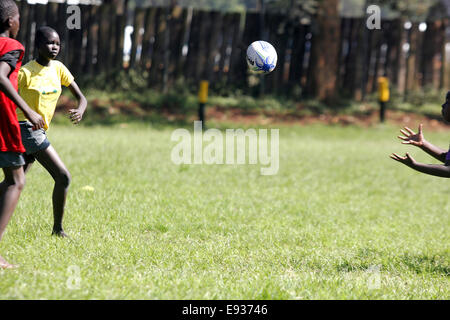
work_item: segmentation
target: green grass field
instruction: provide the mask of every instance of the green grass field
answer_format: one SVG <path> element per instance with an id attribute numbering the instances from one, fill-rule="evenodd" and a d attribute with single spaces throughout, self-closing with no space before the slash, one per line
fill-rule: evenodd
<path id="1" fill-rule="evenodd" d="M 383 126 L 371 128 L 310 126 L 302 127 L 280 127 L 280 170 L 275 176 L 260 176 L 260 165 L 174 165 L 169 158 L 174 143 L 169 138 L 175 128 L 130 124 L 126 126 L 92 127 L 53 126 L 49 132 L 50 140 L 72 173 L 73 179 L 67 205 L 65 229 L 72 239 L 60 239 L 50 236 L 52 223 L 51 202 L 52 179 L 37 163 L 27 177 L 27 184 L 15 213 L 0 244 L 0 253 L 9 261 L 20 265 L 20 269 L 0 271 L 0 299 L 449 299 L 449 292 L 449 237 L 450 186 L 447 180 L 419 174 L 389 158 L 389 153 L 410 151 L 417 160 L 434 162 L 418 149 L 401 145 L 397 140 L 398 128 Z M 449 132 L 429 132 L 424 128 L 425 138 L 447 148 Z"/>

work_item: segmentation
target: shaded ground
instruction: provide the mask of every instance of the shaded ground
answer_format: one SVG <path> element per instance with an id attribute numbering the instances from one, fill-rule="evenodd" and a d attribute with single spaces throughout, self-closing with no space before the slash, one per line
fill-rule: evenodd
<path id="1" fill-rule="evenodd" d="M 354 125 L 366 127 L 372 126 L 379 123 L 379 115 L 378 111 L 372 111 L 362 114 L 331 114 L 309 115 L 283 114 L 273 112 L 251 113 L 234 108 L 226 110 L 219 107 L 213 107 L 208 109 L 206 117 L 220 121 L 246 123 L 271 124 L 281 123 L 289 125 L 308 124 L 316 124 L 318 123 L 336 125 Z M 388 110 L 386 113 L 386 122 L 401 126 L 415 126 L 421 122 L 426 127 L 435 130 L 448 130 L 450 126 L 441 119 L 433 115 L 424 115 L 399 111 Z"/>
<path id="2" fill-rule="evenodd" d="M 312 112 L 303 106 L 295 110 L 284 111 L 248 110 L 235 107 L 207 106 L 206 111 L 206 118 L 215 122 L 234 123 L 246 125 L 252 124 L 263 125 L 274 125 L 278 124 L 289 125 L 321 124 L 340 125 L 344 126 L 351 125 L 369 127 L 379 124 L 379 115 L 378 110 L 368 108 L 363 112 L 344 113 L 338 114 L 330 112 Z M 185 110 L 165 108 L 157 108 L 149 106 L 143 106 L 136 102 L 122 101 L 106 101 L 98 99 L 94 99 L 89 102 L 89 113 L 94 115 L 96 119 L 105 119 L 119 116 L 140 118 L 157 115 L 163 122 L 190 122 L 198 118 L 196 113 L 191 110 Z M 421 122 L 428 130 L 444 131 L 449 129 L 449 124 L 446 124 L 438 114 L 427 114 L 401 111 L 397 110 L 386 110 L 386 121 L 396 126 L 408 126 L 415 128 Z M 58 109 L 62 112 L 76 106 L 74 101 L 63 95 L 58 104 L 65 107 Z"/>

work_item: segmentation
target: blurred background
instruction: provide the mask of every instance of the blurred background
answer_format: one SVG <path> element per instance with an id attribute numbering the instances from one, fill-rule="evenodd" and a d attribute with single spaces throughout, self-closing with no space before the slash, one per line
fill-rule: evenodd
<path id="1" fill-rule="evenodd" d="M 67 65 L 83 88 L 111 92 L 107 104 L 120 100 L 127 101 L 125 111 L 140 114 L 130 104 L 141 110 L 157 108 L 185 114 L 196 109 L 196 91 L 201 80 L 208 80 L 211 100 L 214 105 L 258 110 L 265 109 L 297 114 L 308 112 L 318 115 L 328 111 L 347 110 L 364 113 L 376 107 L 378 78 L 385 75 L 389 81 L 391 108 L 431 114 L 442 101 L 450 82 L 450 0 L 228 0 L 113 0 L 55 1 L 38 0 L 34 1 L 18 1 L 22 19 L 19 39 L 27 49 L 26 61 L 34 56 L 34 32 L 40 25 L 53 26 L 60 34 L 62 45 L 58 59 Z M 278 54 L 277 68 L 270 74 L 262 76 L 249 75 L 244 53 L 251 42 L 263 39 L 273 44 Z M 369 16 L 365 8 L 374 4 L 381 8 L 381 29 L 370 30 L 366 25 Z M 80 29 L 68 29 L 66 23 L 73 13 L 66 13 L 70 5 L 78 5 L 81 10 Z M 124 112 L 122 108 L 107 108 L 111 114 Z"/>

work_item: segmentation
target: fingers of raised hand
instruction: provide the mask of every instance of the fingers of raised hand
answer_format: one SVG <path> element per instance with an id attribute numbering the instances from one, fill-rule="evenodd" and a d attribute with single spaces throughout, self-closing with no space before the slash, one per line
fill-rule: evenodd
<path id="1" fill-rule="evenodd" d="M 402 135 L 397 136 L 399 139 L 404 140 L 400 143 L 405 144 L 409 144 L 416 145 L 416 142 L 413 136 L 408 135 L 407 136 L 404 132 L 405 136 L 400 136 Z"/>
<path id="2" fill-rule="evenodd" d="M 411 135 L 414 135 L 415 133 L 413 130 L 408 127 L 403 128 L 408 131 Z"/>
<path id="3" fill-rule="evenodd" d="M 408 138 L 408 136 L 409 138 L 411 134 L 402 129 L 400 131 L 404 136 Z"/>

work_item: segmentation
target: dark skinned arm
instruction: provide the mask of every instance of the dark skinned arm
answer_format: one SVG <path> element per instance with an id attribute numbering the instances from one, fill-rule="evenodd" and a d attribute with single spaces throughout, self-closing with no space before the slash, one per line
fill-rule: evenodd
<path id="1" fill-rule="evenodd" d="M 417 171 L 427 174 L 440 177 L 449 178 L 450 178 L 450 166 L 441 165 L 437 164 L 428 164 L 416 163 L 410 167 Z"/>
<path id="2" fill-rule="evenodd" d="M 1 61 L 0 64 L 0 90 L 19 107 L 27 118 L 34 126 L 34 130 L 40 129 L 44 127 L 44 121 L 42 117 L 28 106 L 27 104 L 20 96 L 14 88 L 9 79 L 9 75 L 12 70 L 10 65 L 5 62 Z"/>
<path id="3" fill-rule="evenodd" d="M 73 81 L 68 88 L 69 88 L 74 97 L 78 100 L 78 108 L 76 109 L 71 109 L 69 110 L 70 116 L 71 121 L 75 124 L 78 124 L 82 119 L 84 113 L 87 107 L 87 101 L 85 97 L 79 88 L 75 81 Z"/>
<path id="4" fill-rule="evenodd" d="M 402 163 L 415 170 L 423 173 L 439 177 L 450 178 L 450 166 L 435 164 L 424 164 L 417 162 L 407 153 L 406 153 L 405 157 L 402 157 L 397 154 L 393 153 L 390 157 L 395 160 Z"/>
<path id="5" fill-rule="evenodd" d="M 436 159 L 442 162 L 445 162 L 445 159 L 447 154 L 447 150 L 444 150 L 432 144 L 425 140 L 421 149 L 427 153 L 432 156 Z"/>

